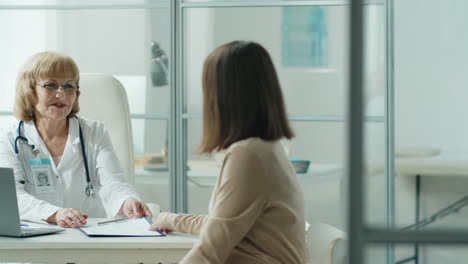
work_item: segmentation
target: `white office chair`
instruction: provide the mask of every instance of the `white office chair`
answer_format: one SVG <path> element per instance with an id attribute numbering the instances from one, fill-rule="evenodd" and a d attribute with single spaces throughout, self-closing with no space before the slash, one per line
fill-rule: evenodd
<path id="1" fill-rule="evenodd" d="M 319 222 L 312 222 L 307 231 L 307 242 L 309 250 L 309 264 L 346 264 L 347 262 L 346 250 L 345 233 L 338 229 L 327 224 Z"/>
<path id="2" fill-rule="evenodd" d="M 130 183 L 135 185 L 134 160 L 134 154 L 132 130 L 129 107 L 126 92 L 122 84 L 114 77 L 110 75 L 98 74 L 81 74 L 80 79 L 80 88 L 81 94 L 79 99 L 80 103 L 80 112 L 77 114 L 86 118 L 103 122 L 108 130 L 117 155 L 120 161 L 124 171 L 127 176 Z M 159 205 L 150 203 L 149 206 L 155 218 L 159 210 Z"/>

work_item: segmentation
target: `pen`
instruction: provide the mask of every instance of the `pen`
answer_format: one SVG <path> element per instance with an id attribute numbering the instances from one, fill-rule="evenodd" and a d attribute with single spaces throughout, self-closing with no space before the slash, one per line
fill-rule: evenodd
<path id="1" fill-rule="evenodd" d="M 27 227 L 29 226 L 25 224 L 21 224 L 22 227 Z"/>
<path id="2" fill-rule="evenodd" d="M 163 235 L 167 235 L 167 232 L 165 232 L 161 229 L 157 228 L 156 231 Z"/>
<path id="3" fill-rule="evenodd" d="M 128 219 L 121 218 L 123 219 L 107 220 L 109 221 L 98 222 L 98 225 L 103 224 L 118 222 L 125 221 Z"/>

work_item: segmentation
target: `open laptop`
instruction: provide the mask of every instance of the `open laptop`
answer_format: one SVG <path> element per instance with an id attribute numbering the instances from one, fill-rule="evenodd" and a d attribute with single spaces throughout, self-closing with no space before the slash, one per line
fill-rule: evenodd
<path id="1" fill-rule="evenodd" d="M 21 226 L 17 201 L 14 174 L 13 169 L 9 168 L 0 168 L 0 210 L 1 214 L 0 221 L 0 236 L 25 237 L 35 236 L 56 233 L 64 231 L 65 229 L 54 228 L 28 227 Z"/>

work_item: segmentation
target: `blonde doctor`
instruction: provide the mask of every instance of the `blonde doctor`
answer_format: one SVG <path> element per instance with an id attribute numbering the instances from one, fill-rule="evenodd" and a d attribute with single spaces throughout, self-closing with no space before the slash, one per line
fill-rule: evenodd
<path id="1" fill-rule="evenodd" d="M 62 227 L 74 228 L 84 226 L 87 217 L 111 217 L 124 216 L 128 218 L 134 218 L 146 216 L 152 217 L 151 212 L 133 188 L 126 180 L 123 170 L 115 153 L 108 133 L 102 123 L 75 116 L 79 110 L 79 71 L 77 65 L 70 57 L 54 52 L 41 52 L 28 59 L 20 71 L 17 82 L 14 114 L 20 121 L 9 129 L 5 130 L 0 140 L 0 166 L 14 168 L 20 217 L 25 220 L 40 221 L 57 224 Z"/>

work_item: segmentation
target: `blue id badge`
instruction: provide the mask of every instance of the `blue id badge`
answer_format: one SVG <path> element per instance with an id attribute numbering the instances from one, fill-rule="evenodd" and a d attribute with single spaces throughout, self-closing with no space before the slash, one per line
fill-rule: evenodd
<path id="1" fill-rule="evenodd" d="M 33 182 L 36 193 L 50 193 L 54 192 L 54 186 L 53 173 L 50 160 L 48 159 L 34 159 L 28 161 L 29 165 L 31 166 Z"/>

